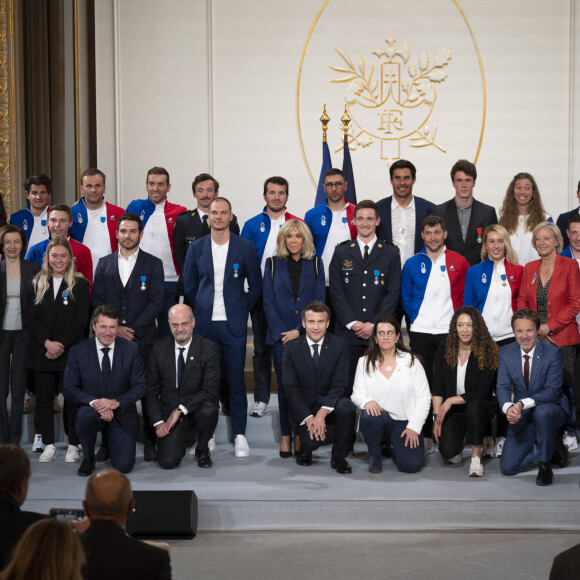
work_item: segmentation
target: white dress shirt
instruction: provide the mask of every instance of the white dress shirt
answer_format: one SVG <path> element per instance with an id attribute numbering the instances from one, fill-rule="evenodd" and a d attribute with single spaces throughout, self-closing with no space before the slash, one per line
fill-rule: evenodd
<path id="1" fill-rule="evenodd" d="M 137 248 L 137 251 L 132 254 L 127 258 L 121 255 L 121 250 L 118 251 L 118 266 L 120 278 L 122 283 L 123 287 L 125 287 L 131 275 L 135 265 L 139 252 L 139 248 Z"/>
<path id="2" fill-rule="evenodd" d="M 222 245 L 217 244 L 211 239 L 212 256 L 214 272 L 214 297 L 212 317 L 212 321 L 226 321 L 227 319 L 223 292 L 223 288 L 225 277 L 225 268 L 229 246 L 229 241 Z"/>
<path id="3" fill-rule="evenodd" d="M 342 209 L 332 213 L 332 220 L 322 257 L 325 273 L 326 283 L 327 287 L 329 283 L 329 269 L 336 246 L 340 243 L 351 238 L 347 215 L 347 211 L 348 203 Z"/>
<path id="4" fill-rule="evenodd" d="M 397 244 L 400 252 L 401 268 L 409 257 L 414 256 L 415 234 L 416 211 L 413 197 L 409 205 L 405 208 L 399 205 L 393 195 L 391 205 L 391 216 L 392 238 L 393 242 Z"/>
<path id="5" fill-rule="evenodd" d="M 506 402 L 503 406 L 502 411 L 506 414 L 508 409 L 517 402 L 521 402 L 523 406 L 522 411 L 525 409 L 532 409 L 535 405 L 535 400 L 529 397 L 525 397 L 519 401 L 511 402 Z M 528 354 L 530 385 L 531 383 L 532 370 L 533 360 L 533 356 L 535 351 L 536 345 L 527 353 L 522 349 L 520 348 L 521 361 L 522 375 L 523 377 L 525 361 L 524 355 Z"/>

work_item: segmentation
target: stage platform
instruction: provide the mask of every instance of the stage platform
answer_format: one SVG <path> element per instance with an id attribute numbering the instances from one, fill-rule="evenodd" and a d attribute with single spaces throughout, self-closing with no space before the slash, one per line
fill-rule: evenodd
<path id="1" fill-rule="evenodd" d="M 535 485 L 537 467 L 513 477 L 502 476 L 499 470 L 499 459 L 484 459 L 485 474 L 483 478 L 467 477 L 469 449 L 464 450 L 465 461 L 460 466 L 444 465 L 438 453 L 427 456 L 425 467 L 417 474 L 404 474 L 397 471 L 392 460 L 385 460 L 382 474 L 374 475 L 368 472 L 366 445 L 359 441 L 348 460 L 354 471 L 350 475 L 339 475 L 330 468 L 330 445 L 319 449 L 310 468 L 298 466 L 293 458 L 281 459 L 278 454 L 279 433 L 277 409 L 274 396 L 268 412 L 263 418 L 248 418 L 247 436 L 251 449 L 250 458 L 234 458 L 228 419 L 221 415 L 216 433 L 217 447 L 212 454 L 214 465 L 212 469 L 200 469 L 188 454 L 179 467 L 170 471 L 162 470 L 157 463 L 145 463 L 142 446 L 138 445 L 136 466 L 129 477 L 135 490 L 194 490 L 199 500 L 199 531 L 283 530 L 337 531 L 452 530 L 482 530 L 491 529 L 514 530 L 580 530 L 580 451 L 572 452 L 569 467 L 554 470 L 554 485 L 542 488 Z M 52 507 L 80 507 L 87 479 L 76 476 L 77 464 L 64 464 L 66 445 L 63 441 L 57 444 L 57 460 L 51 464 L 39 464 L 37 454 L 29 452 L 33 471 L 28 498 L 22 509 L 46 512 Z M 97 469 L 111 465 L 103 462 Z M 28 452 L 31 444 L 23 443 Z"/>

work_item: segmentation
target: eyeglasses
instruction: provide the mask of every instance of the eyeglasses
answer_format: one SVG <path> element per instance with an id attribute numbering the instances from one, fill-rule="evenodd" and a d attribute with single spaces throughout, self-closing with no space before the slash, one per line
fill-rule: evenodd
<path id="1" fill-rule="evenodd" d="M 337 189 L 343 187 L 345 184 L 345 182 L 335 182 L 331 183 L 324 183 L 324 187 L 330 189 Z"/>

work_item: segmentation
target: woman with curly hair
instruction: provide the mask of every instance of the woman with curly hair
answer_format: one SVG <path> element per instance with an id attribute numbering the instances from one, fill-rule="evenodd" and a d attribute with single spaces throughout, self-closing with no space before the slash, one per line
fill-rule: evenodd
<path id="1" fill-rule="evenodd" d="M 400 471 L 411 473 L 419 472 L 424 463 L 424 440 L 421 432 L 430 409 L 430 395 L 428 382 L 423 366 L 418 357 L 405 347 L 401 340 L 401 330 L 398 322 L 392 315 L 384 315 L 376 320 L 366 356 L 359 358 L 351 399 L 362 411 L 360 415 L 360 429 L 367 444 L 369 455 L 369 472 L 380 473 L 382 469 L 381 440 L 389 440 L 392 446 L 394 461 Z"/>
<path id="2" fill-rule="evenodd" d="M 470 306 L 464 306 L 456 310 L 450 324 L 449 334 L 445 343 L 441 343 L 436 354 L 434 370 L 433 397 L 434 420 L 433 436 L 439 444 L 440 453 L 444 460 L 454 464 L 462 463 L 462 455 L 465 442 L 471 445 L 472 453 L 468 476 L 475 477 L 483 476 L 481 457 L 484 430 L 498 410 L 497 400 L 492 395 L 498 365 L 499 351 L 497 344 L 493 340 L 479 311 Z"/>
<path id="3" fill-rule="evenodd" d="M 531 261 L 536 260 L 540 257 L 532 244 L 532 232 L 539 223 L 546 221 L 553 221 L 551 217 L 545 212 L 537 185 L 532 175 L 528 173 L 522 172 L 515 175 L 508 187 L 500 212 L 499 222 L 509 233 L 512 246 L 516 253 L 518 263 L 524 266 Z"/>

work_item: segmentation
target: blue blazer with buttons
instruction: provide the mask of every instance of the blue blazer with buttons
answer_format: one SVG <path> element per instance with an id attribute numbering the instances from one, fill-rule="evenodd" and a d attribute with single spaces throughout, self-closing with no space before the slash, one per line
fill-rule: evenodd
<path id="1" fill-rule="evenodd" d="M 233 335 L 238 337 L 246 336 L 249 311 L 255 305 L 262 293 L 262 279 L 260 263 L 253 243 L 234 234 L 230 234 L 229 244 L 224 273 L 223 293 L 228 326 Z M 191 243 L 185 259 L 183 277 L 185 294 L 192 304 L 196 321 L 194 332 L 201 336 L 207 336 L 212 320 L 215 285 L 211 240 L 211 234 Z M 246 279 L 248 283 L 248 290 L 244 289 Z"/>

